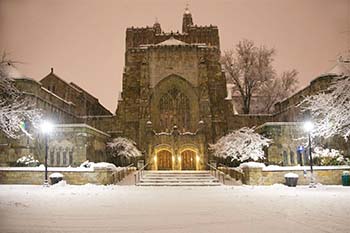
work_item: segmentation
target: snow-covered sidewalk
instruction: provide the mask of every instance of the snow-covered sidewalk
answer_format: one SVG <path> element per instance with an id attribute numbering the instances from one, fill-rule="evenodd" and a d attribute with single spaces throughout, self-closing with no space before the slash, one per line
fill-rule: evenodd
<path id="1" fill-rule="evenodd" d="M 0 185 L 0 232 L 36 232 L 137 232 L 214 232 L 240 232 L 244 233 L 259 232 L 309 233 L 318 232 L 350 232 L 349 218 L 350 214 L 350 187 L 332 186 L 320 186 L 314 190 L 304 186 L 299 186 L 295 188 L 289 188 L 282 185 L 266 186 L 230 186 L 208 187 L 161 187 L 109 186 L 86 185 L 82 186 L 67 185 L 63 186 L 58 185 L 46 188 L 40 186 L 8 185 Z"/>

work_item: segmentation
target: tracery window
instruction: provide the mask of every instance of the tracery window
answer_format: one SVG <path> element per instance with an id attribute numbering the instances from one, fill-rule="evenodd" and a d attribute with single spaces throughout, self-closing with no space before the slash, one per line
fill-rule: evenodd
<path id="1" fill-rule="evenodd" d="M 165 94 L 161 98 L 159 103 L 160 115 L 160 123 L 162 130 L 167 130 L 165 129 L 171 130 L 175 124 L 181 130 L 186 130 L 190 128 L 190 105 L 189 100 L 186 95 L 185 95 L 176 88 L 172 88 Z"/>

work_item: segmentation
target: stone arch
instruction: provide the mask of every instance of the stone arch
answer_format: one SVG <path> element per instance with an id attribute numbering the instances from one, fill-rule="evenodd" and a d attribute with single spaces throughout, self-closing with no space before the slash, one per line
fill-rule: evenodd
<path id="1" fill-rule="evenodd" d="M 187 80 L 180 76 L 173 74 L 161 80 L 153 89 L 151 97 L 151 120 L 156 130 L 161 131 L 171 130 L 172 126 L 177 123 L 179 130 L 194 131 L 199 120 L 199 99 L 197 91 Z"/>
<path id="2" fill-rule="evenodd" d="M 174 153 L 173 149 L 170 145 L 166 144 L 161 144 L 154 147 L 154 162 L 153 160 L 155 170 L 173 170 L 174 168 Z"/>
<path id="3" fill-rule="evenodd" d="M 182 145 L 178 151 L 179 151 L 179 155 L 181 159 L 181 170 L 199 170 L 200 164 L 199 166 L 200 161 L 199 148 L 196 146 L 192 144 L 186 144 Z"/>

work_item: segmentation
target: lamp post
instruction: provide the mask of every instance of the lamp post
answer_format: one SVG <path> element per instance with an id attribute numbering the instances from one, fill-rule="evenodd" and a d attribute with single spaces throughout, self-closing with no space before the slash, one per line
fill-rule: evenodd
<path id="1" fill-rule="evenodd" d="M 49 186 L 48 179 L 48 172 L 47 168 L 48 166 L 47 162 L 48 158 L 48 137 L 51 132 L 52 132 L 53 128 L 53 124 L 51 122 L 47 121 L 43 121 L 41 125 L 40 126 L 41 132 L 44 134 L 45 138 L 45 173 L 44 186 L 47 187 Z"/>
<path id="2" fill-rule="evenodd" d="M 304 123 L 304 128 L 305 130 L 308 134 L 308 141 L 309 147 L 308 145 L 310 160 L 310 170 L 311 174 L 309 187 L 312 188 L 316 188 L 316 186 L 314 182 L 313 165 L 312 151 L 311 144 L 311 133 L 314 127 L 313 123 L 310 121 L 308 121 Z"/>

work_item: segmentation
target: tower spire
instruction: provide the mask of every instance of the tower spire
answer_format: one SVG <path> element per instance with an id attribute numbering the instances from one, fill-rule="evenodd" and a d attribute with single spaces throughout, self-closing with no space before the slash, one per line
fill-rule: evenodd
<path id="1" fill-rule="evenodd" d="M 189 3 L 187 3 L 186 6 L 183 16 L 182 31 L 183 33 L 187 33 L 189 28 L 189 27 L 193 25 L 193 22 L 192 15 L 189 9 Z"/>
<path id="2" fill-rule="evenodd" d="M 153 26 L 153 27 L 155 30 L 156 34 L 160 34 L 161 32 L 161 26 L 159 22 L 157 17 L 155 17 L 155 22 Z"/>

